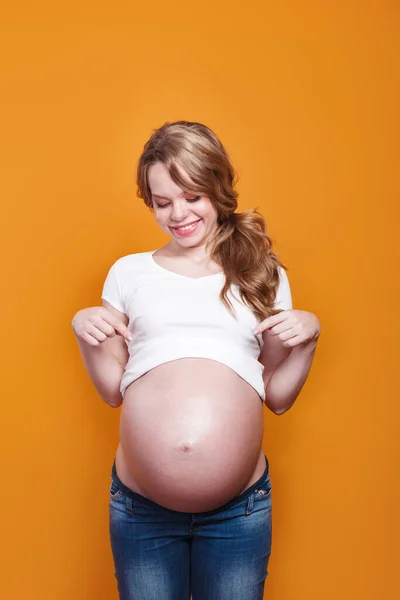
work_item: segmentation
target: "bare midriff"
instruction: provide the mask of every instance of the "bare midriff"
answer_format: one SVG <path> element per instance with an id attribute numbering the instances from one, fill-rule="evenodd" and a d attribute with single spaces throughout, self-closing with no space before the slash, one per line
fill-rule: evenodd
<path id="1" fill-rule="evenodd" d="M 214 360 L 199 358 L 183 358 L 158 365 L 130 384 L 125 392 L 120 415 L 120 442 L 116 455 L 116 467 L 119 478 L 130 489 L 169 509 L 186 512 L 202 512 L 218 508 L 243 492 L 262 476 L 266 466 L 262 442 L 264 426 L 262 401 L 254 388 L 227 366 Z"/>

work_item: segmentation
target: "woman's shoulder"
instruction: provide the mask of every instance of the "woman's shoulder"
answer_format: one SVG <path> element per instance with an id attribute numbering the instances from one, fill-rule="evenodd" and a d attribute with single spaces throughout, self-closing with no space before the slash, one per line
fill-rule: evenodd
<path id="1" fill-rule="evenodd" d="M 122 256 L 116 259 L 113 265 L 119 269 L 121 269 L 142 266 L 140 265 L 148 263 L 148 257 L 155 251 L 146 251 L 133 253 Z"/>
<path id="2" fill-rule="evenodd" d="M 128 286 L 128 288 L 135 287 L 144 277 L 148 279 L 153 274 L 151 254 L 155 251 L 147 251 L 131 253 L 117 258 L 111 266 L 110 270 L 114 275 L 123 287 Z"/>

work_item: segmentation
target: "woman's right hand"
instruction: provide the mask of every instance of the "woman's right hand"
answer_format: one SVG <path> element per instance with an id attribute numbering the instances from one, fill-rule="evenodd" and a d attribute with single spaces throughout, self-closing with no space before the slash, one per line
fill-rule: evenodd
<path id="1" fill-rule="evenodd" d="M 119 335 L 123 336 L 128 342 L 132 340 L 132 335 L 130 331 L 122 321 L 116 317 L 104 307 L 99 306 L 82 309 L 76 313 L 72 321 L 72 327 L 76 336 L 92 346 L 97 346 L 109 338 Z"/>

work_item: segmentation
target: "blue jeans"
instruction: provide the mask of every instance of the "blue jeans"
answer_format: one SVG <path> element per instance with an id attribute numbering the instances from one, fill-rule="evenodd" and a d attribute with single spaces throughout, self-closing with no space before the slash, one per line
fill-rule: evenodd
<path id="1" fill-rule="evenodd" d="M 189 600 L 192 594 L 192 600 L 262 600 L 271 548 L 272 520 L 271 505 L 271 486 L 267 456 L 265 472 L 253 485 L 221 507 L 206 512 L 190 513 L 170 510 L 131 490 L 122 483 L 117 474 L 114 460 L 109 493 L 110 537 L 120 600 Z"/>

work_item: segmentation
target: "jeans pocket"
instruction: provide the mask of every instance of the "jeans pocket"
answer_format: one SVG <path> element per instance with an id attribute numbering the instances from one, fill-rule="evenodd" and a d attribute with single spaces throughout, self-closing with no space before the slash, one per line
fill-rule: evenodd
<path id="1" fill-rule="evenodd" d="M 267 479 L 260 485 L 254 490 L 255 498 L 256 501 L 270 500 L 272 495 L 272 484 L 268 475 Z"/>
<path id="2" fill-rule="evenodd" d="M 115 480 L 111 480 L 111 483 L 109 489 L 109 493 L 110 497 L 112 500 L 116 500 L 121 497 L 122 497 L 123 493 L 122 491 L 114 481 Z"/>

